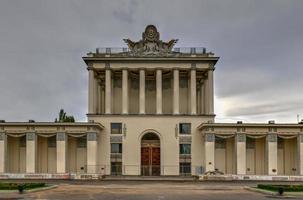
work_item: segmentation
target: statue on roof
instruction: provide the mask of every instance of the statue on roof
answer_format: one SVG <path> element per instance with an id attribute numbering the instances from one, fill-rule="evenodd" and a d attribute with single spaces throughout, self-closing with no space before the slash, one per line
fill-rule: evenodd
<path id="1" fill-rule="evenodd" d="M 139 42 L 135 42 L 129 39 L 123 39 L 127 44 L 131 52 L 132 53 L 136 55 L 143 55 L 141 56 L 148 55 L 161 55 L 171 53 L 172 51 L 173 46 L 175 45 L 178 40 L 177 39 L 173 39 L 167 42 L 163 42 L 163 41 L 159 39 L 160 35 L 157 29 L 154 25 L 149 25 L 145 28 L 145 32 L 142 33 L 142 38 Z"/>

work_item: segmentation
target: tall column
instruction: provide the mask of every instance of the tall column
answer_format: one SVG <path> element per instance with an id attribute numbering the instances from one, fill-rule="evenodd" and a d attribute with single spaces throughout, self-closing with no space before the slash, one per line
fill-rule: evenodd
<path id="1" fill-rule="evenodd" d="M 205 172 L 210 171 L 214 171 L 215 167 L 215 135 L 212 133 L 206 133 L 205 136 L 204 140 L 205 148 L 204 153 L 205 151 L 205 156 L 204 154 L 205 160 Z"/>
<path id="2" fill-rule="evenodd" d="M 157 69 L 156 72 L 156 113 L 158 114 L 162 114 L 162 71 L 161 69 Z"/>
<path id="3" fill-rule="evenodd" d="M 0 173 L 5 173 L 6 171 L 6 151 L 7 141 L 7 137 L 5 133 L 0 133 Z"/>
<path id="4" fill-rule="evenodd" d="M 199 84 L 201 84 L 200 89 L 200 114 L 205 114 L 205 81 L 204 81 Z"/>
<path id="5" fill-rule="evenodd" d="M 190 86 L 191 84 L 191 99 L 190 97 L 191 101 L 191 114 L 193 115 L 197 114 L 197 107 L 196 103 L 197 99 L 196 94 L 196 68 L 192 68 L 191 71 L 190 82 L 191 82 Z"/>
<path id="6" fill-rule="evenodd" d="M 66 173 L 66 165 L 67 161 L 66 157 L 67 151 L 67 137 L 65 133 L 63 132 L 59 132 L 61 133 L 57 133 L 56 140 L 56 145 L 57 163 L 57 173 Z"/>
<path id="7" fill-rule="evenodd" d="M 173 114 L 179 114 L 179 70 L 177 69 L 173 69 Z"/>
<path id="8" fill-rule="evenodd" d="M 122 114 L 128 114 L 128 71 L 127 69 L 123 69 L 122 72 Z"/>
<path id="9" fill-rule="evenodd" d="M 267 136 L 266 141 L 267 145 L 266 146 L 267 167 L 267 171 L 268 175 L 277 175 L 277 134 L 269 133 Z"/>
<path id="10" fill-rule="evenodd" d="M 32 132 L 33 133 L 27 133 L 26 136 L 26 173 L 34 173 L 36 172 L 37 156 L 37 147 L 36 149 L 37 143 L 37 138 L 36 134 Z"/>
<path id="11" fill-rule="evenodd" d="M 98 166 L 97 168 L 97 133 L 93 132 L 87 134 L 87 173 L 98 173 L 97 170 Z"/>
<path id="12" fill-rule="evenodd" d="M 300 133 L 297 138 L 297 146 L 298 152 L 297 150 L 298 160 L 298 175 L 303 175 L 303 133 Z"/>
<path id="13" fill-rule="evenodd" d="M 240 175 L 242 175 L 246 174 L 246 135 L 242 133 L 237 133 L 236 136 L 235 143 L 236 141 L 235 147 L 236 145 L 236 173 Z"/>
<path id="14" fill-rule="evenodd" d="M 111 92 L 112 94 L 111 78 L 111 71 L 108 67 L 105 71 L 105 114 L 111 114 L 112 111 L 111 106 L 112 95 Z"/>
<path id="15" fill-rule="evenodd" d="M 94 71 L 91 69 L 89 69 L 89 80 L 88 101 L 89 101 L 88 104 L 88 113 L 90 114 L 94 113 Z"/>
<path id="16" fill-rule="evenodd" d="M 208 98 L 208 114 L 214 114 L 214 90 L 213 81 L 214 83 L 213 76 L 213 70 L 215 69 L 212 69 L 208 70 L 208 79 L 207 83 L 208 81 L 207 87 L 208 85 L 208 94 L 207 92 Z"/>
<path id="17" fill-rule="evenodd" d="M 140 92 L 139 97 L 139 113 L 141 114 L 145 114 L 145 71 L 144 69 L 140 69 L 140 70 L 139 74 L 140 73 L 139 94 Z"/>

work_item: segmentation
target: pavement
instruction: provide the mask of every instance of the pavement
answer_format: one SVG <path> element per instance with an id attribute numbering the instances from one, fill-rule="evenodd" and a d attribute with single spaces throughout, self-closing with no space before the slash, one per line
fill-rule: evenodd
<path id="1" fill-rule="evenodd" d="M 49 181 L 49 183 L 58 185 L 58 187 L 53 189 L 25 194 L 9 193 L 6 194 L 0 193 L 0 200 L 5 199 L 29 199 L 44 200 L 48 199 L 57 200 L 65 199 L 86 200 L 96 199 L 115 200 L 172 200 L 217 200 L 221 199 L 224 200 L 232 200 L 237 199 L 254 200 L 273 199 L 273 196 L 246 190 L 245 187 L 250 186 L 256 186 L 257 182 L 245 182 L 241 181 L 235 182 L 236 181 L 228 182 L 194 182 L 158 181 L 58 181 L 60 180 L 54 181 Z M 298 199 L 303 199 L 303 197 L 295 197 Z M 293 184 L 289 182 L 285 184 Z"/>

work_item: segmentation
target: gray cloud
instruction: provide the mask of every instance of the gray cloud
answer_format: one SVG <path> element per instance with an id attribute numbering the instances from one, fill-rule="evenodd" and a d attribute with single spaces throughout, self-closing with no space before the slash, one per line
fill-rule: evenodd
<path id="1" fill-rule="evenodd" d="M 300 92 L 302 83 L 303 68 L 301 63 L 303 26 L 300 26 L 303 16 L 303 2 L 299 0 L 286 1 L 282 0 L 254 1 L 250 0 L 174 1 L 147 1 L 143 0 L 119 1 L 99 1 L 95 0 L 63 1 L 56 0 L 48 1 L 31 0 L 25 1 L 3 0 L 0 4 L 0 119 L 5 119 L 9 121 L 24 121 L 30 119 L 45 121 L 53 120 L 61 107 L 65 108 L 69 113 L 74 114 L 78 120 L 86 120 L 87 104 L 87 74 L 86 67 L 81 58 L 87 52 L 101 46 L 124 46 L 122 39 L 127 37 L 135 39 L 139 39 L 143 30 L 147 24 L 154 24 L 158 27 L 162 39 L 179 38 L 178 46 L 204 46 L 222 57 L 216 66 L 215 83 L 215 94 L 219 101 L 223 103 L 222 116 L 218 115 L 218 119 L 230 119 L 236 116 L 242 117 L 248 121 L 257 121 L 273 118 L 289 121 L 294 121 L 293 117 L 298 113 L 303 113 L 301 108 L 303 96 Z"/>

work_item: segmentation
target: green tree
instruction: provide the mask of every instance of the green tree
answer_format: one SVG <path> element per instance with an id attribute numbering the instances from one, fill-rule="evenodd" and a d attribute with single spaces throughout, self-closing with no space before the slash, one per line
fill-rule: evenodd
<path id="1" fill-rule="evenodd" d="M 56 117 L 55 122 L 75 122 L 75 120 L 73 116 L 70 116 L 66 115 L 66 112 L 64 112 L 64 109 L 60 109 L 59 116 L 58 120 Z"/>

